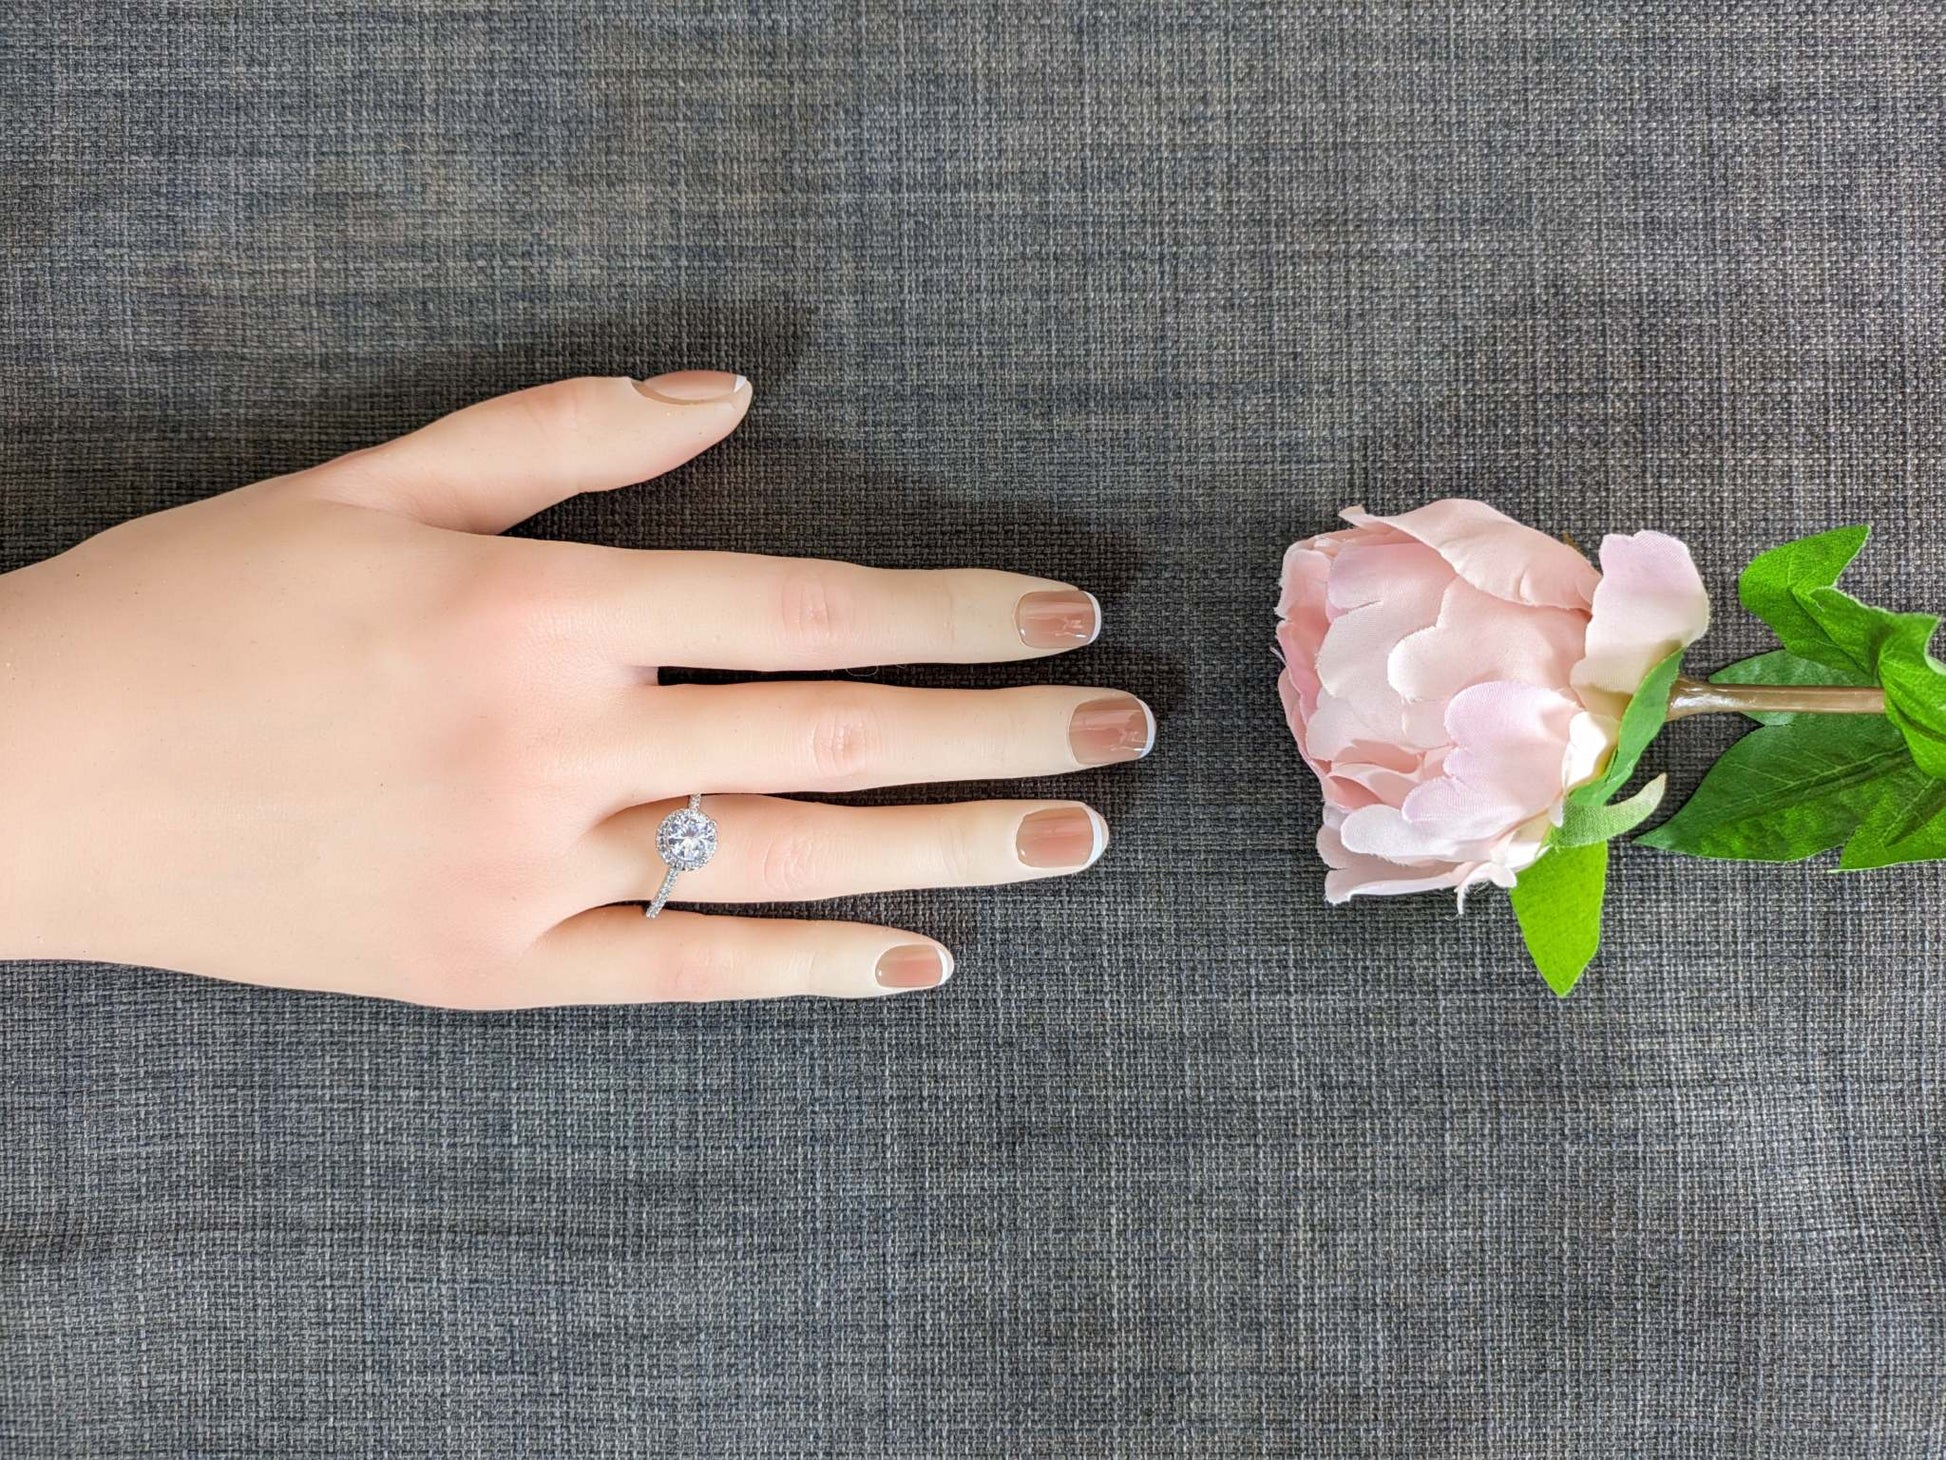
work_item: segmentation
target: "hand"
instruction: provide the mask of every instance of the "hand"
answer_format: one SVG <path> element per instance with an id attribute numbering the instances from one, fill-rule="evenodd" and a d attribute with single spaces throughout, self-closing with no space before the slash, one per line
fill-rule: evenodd
<path id="1" fill-rule="evenodd" d="M 1079 871 L 1101 856 L 1104 821 L 1076 802 L 1003 801 L 866 809 L 776 799 L 776 794 L 1050 773 L 1142 756 L 1154 721 L 1138 699 L 1100 689 L 915 690 L 836 680 L 659 685 L 657 665 L 771 671 L 1028 659 L 1088 644 L 1100 628 L 1094 599 L 1068 585 L 991 570 L 886 571 L 812 560 L 618 549 L 493 535 L 566 496 L 645 480 L 673 468 L 734 430 L 751 400 L 742 378 L 701 370 L 658 377 L 571 379 L 479 403 L 384 445 L 118 526 L 0 583 L 0 955 L 142 963 L 235 980 L 471 1007 L 816 994 L 861 997 L 934 986 L 952 971 L 949 952 L 926 937 L 855 923 L 642 912 L 665 876 L 655 830 L 694 791 L 722 829 L 715 860 L 678 881 L 678 900 L 730 904 L 1021 880 Z"/>

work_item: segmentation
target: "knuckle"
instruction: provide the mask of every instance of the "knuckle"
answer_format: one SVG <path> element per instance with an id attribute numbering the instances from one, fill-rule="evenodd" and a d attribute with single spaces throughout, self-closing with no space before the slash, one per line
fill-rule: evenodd
<path id="1" fill-rule="evenodd" d="M 855 967 L 833 949 L 817 949 L 807 944 L 794 948 L 787 957 L 779 987 L 782 991 L 831 998 L 855 996 L 857 980 Z"/>
<path id="2" fill-rule="evenodd" d="M 923 593 L 922 619 L 942 650 L 958 657 L 960 652 L 982 637 L 991 613 L 991 604 L 987 596 L 977 590 L 968 572 L 947 570 L 927 575 L 923 581 L 931 590 Z"/>
<path id="3" fill-rule="evenodd" d="M 497 541 L 485 549 L 454 591 L 452 609 L 458 632 L 478 649 L 500 655 L 527 647 L 555 645 L 573 625 L 574 599 L 570 574 L 563 573 L 554 553 L 517 550 L 532 545 L 513 540 Z"/>
<path id="4" fill-rule="evenodd" d="M 764 849 L 759 870 L 759 889 L 765 898 L 784 901 L 805 900 L 819 893 L 825 884 L 825 869 L 830 863 L 828 840 L 802 819 L 794 818 L 774 834 Z"/>
<path id="5" fill-rule="evenodd" d="M 660 953 L 656 960 L 654 979 L 658 999 L 665 1002 L 690 1003 L 708 1002 L 733 997 L 740 960 L 728 943 L 720 939 L 705 936 L 685 939 Z"/>
<path id="6" fill-rule="evenodd" d="M 778 581 L 778 618 L 784 632 L 792 641 L 814 649 L 850 642 L 859 620 L 860 604 L 855 585 L 847 580 L 849 576 L 829 566 L 804 564 L 787 567 Z"/>
<path id="7" fill-rule="evenodd" d="M 355 505 L 384 501 L 398 484 L 396 461 L 401 437 L 352 450 L 314 466 L 268 479 L 259 486 L 275 484 L 282 492 L 302 496 L 327 498 Z"/>
<path id="8" fill-rule="evenodd" d="M 865 776 L 879 760 L 884 739 L 882 717 L 860 692 L 828 691 L 810 722 L 808 754 L 811 767 L 824 782 L 848 785 Z"/>
<path id="9" fill-rule="evenodd" d="M 962 815 L 946 818 L 938 834 L 934 852 L 937 873 L 941 886 L 977 886 L 993 881 L 991 858 L 971 819 Z"/>
<path id="10" fill-rule="evenodd" d="M 572 441 L 584 433 L 598 413 L 600 399 L 609 393 L 609 381 L 596 377 L 582 377 L 555 382 L 517 392 L 510 399 L 520 413 L 524 425 L 544 442 Z"/>

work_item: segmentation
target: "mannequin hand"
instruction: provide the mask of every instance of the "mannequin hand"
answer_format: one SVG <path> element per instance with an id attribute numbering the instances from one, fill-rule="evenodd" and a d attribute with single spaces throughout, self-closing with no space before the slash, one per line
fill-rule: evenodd
<path id="1" fill-rule="evenodd" d="M 642 911 L 666 873 L 654 837 L 662 818 L 698 791 L 721 828 L 720 851 L 677 883 L 678 900 L 728 904 L 1019 880 L 1079 871 L 1106 845 L 1102 818 L 1071 801 L 858 808 L 777 799 L 783 793 L 1054 773 L 1146 754 L 1154 720 L 1136 698 L 1102 689 L 915 690 L 838 680 L 659 685 L 657 665 L 796 672 L 917 661 L 969 663 L 1033 658 L 1090 642 L 1100 626 L 1092 598 L 1063 584 L 989 570 L 887 571 L 816 561 L 507 539 L 494 534 L 570 494 L 634 483 L 669 470 L 734 430 L 751 398 L 740 377 L 686 371 L 643 383 L 613 377 L 563 381 L 476 404 L 382 446 L 115 527 L 54 558 L 0 578 L 0 955 L 145 963 L 222 978 L 468 1007 L 815 994 L 864 997 L 938 984 L 952 957 L 928 937 L 859 924 Z"/>

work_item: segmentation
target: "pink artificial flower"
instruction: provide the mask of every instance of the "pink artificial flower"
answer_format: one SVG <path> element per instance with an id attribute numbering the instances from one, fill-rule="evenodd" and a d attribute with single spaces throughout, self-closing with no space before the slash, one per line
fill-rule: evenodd
<path id="1" fill-rule="evenodd" d="M 1477 501 L 1449 498 L 1387 519 L 1352 506 L 1340 514 L 1354 526 L 1296 543 L 1284 559 L 1277 640 L 1286 664 L 1279 685 L 1292 733 L 1324 790 L 1324 821 L 1316 844 L 1327 865 L 1326 898 L 1336 904 L 1359 894 L 1394 894 L 1491 882 L 1507 888 L 1538 856 L 1570 790 L 1601 773 L 1614 747 L 1619 716 L 1651 667 L 1705 632 L 1708 597 L 1684 544 L 1661 533 L 1610 534 L 1600 546 L 1600 572 L 1572 548 Z"/>

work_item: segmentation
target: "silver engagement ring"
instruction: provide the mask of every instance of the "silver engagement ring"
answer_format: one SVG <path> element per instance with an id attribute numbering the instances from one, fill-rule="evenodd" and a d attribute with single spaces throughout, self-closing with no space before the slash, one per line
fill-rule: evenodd
<path id="1" fill-rule="evenodd" d="M 687 807 L 676 811 L 664 818 L 657 831 L 657 851 L 667 865 L 668 871 L 655 897 L 645 910 L 647 918 L 656 918 L 668 901 L 680 872 L 699 870 L 712 859 L 718 847 L 718 830 L 716 822 L 701 810 L 702 794 L 696 793 L 691 796 Z"/>

